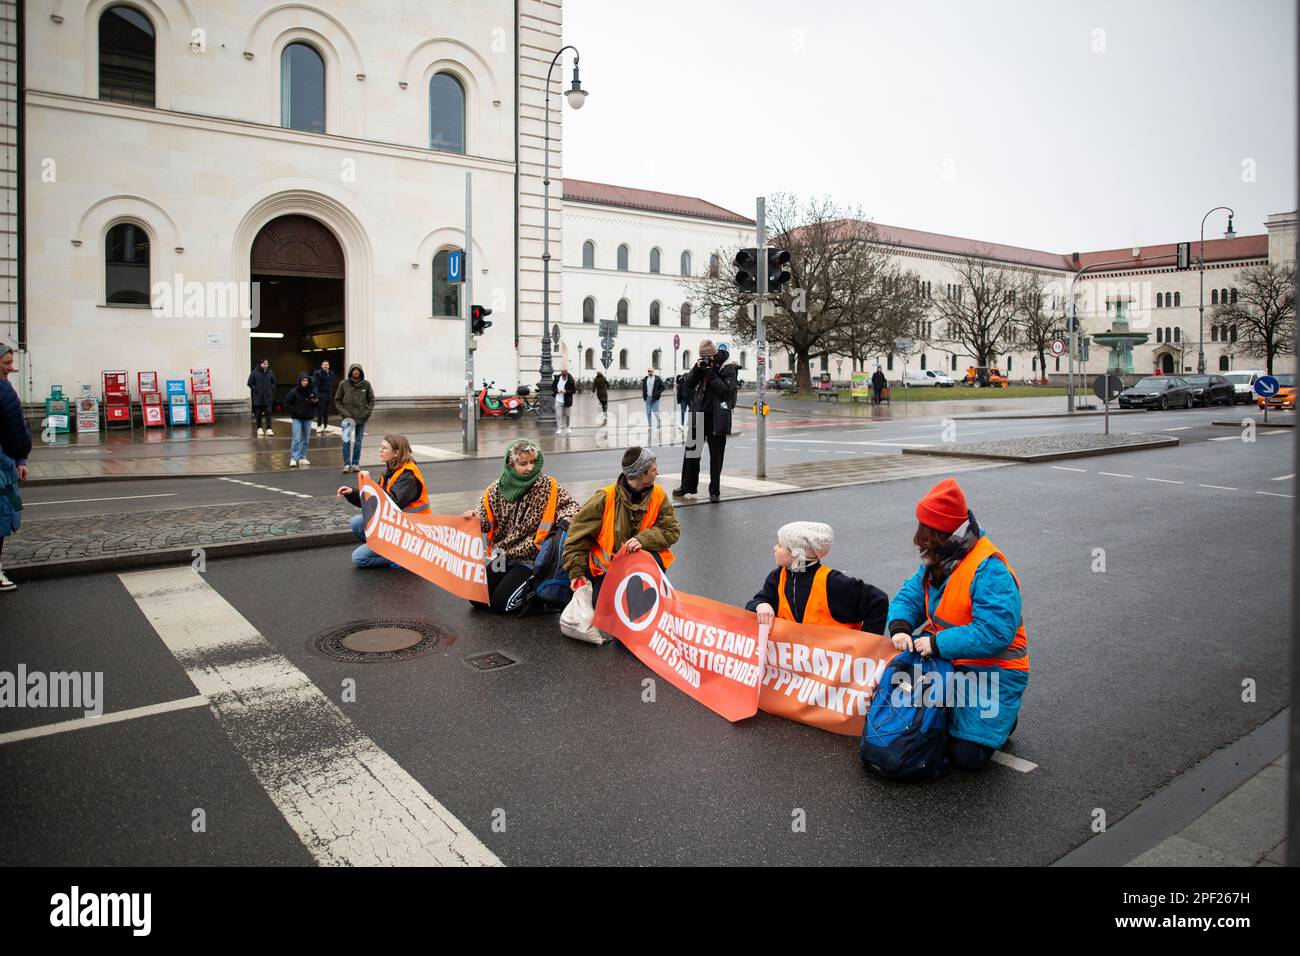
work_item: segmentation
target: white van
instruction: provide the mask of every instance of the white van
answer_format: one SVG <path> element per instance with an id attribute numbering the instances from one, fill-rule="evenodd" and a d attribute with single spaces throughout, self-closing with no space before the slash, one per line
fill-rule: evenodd
<path id="1" fill-rule="evenodd" d="M 1255 401 L 1254 385 L 1258 378 L 1267 374 L 1264 369 L 1245 369 L 1221 372 L 1234 387 L 1234 403 L 1250 404 Z"/>
<path id="2" fill-rule="evenodd" d="M 933 370 L 909 370 L 904 379 L 904 384 L 909 387 L 955 387 L 955 382 L 944 373 Z"/>

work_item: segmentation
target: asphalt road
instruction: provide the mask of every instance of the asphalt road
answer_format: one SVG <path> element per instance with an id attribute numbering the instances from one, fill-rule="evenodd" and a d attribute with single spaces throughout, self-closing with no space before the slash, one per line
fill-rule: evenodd
<path id="1" fill-rule="evenodd" d="M 971 505 L 1022 580 L 1033 670 L 1019 726 L 1006 751 L 1039 766 L 1026 773 L 1003 766 L 922 785 L 896 785 L 865 774 L 853 741 L 765 714 L 732 726 L 660 681 L 654 703 L 642 702 L 646 669 L 619 645 L 595 648 L 562 638 L 553 617 L 506 621 L 477 611 L 403 572 L 354 570 L 344 547 L 209 562 L 202 579 L 375 743 L 506 863 L 1047 864 L 1088 838 L 1097 807 L 1114 822 L 1167 781 L 1276 714 L 1288 701 L 1288 575 L 1292 445 L 1283 437 L 1211 442 L 1232 430 L 1194 425 L 1221 412 L 1148 416 L 1160 428 L 1194 424 L 1184 447 L 962 474 Z M 0 864 L 308 863 L 311 859 L 216 715 L 200 707 L 0 745 Z M 892 591 L 915 567 L 912 507 L 932 480 L 913 479 L 685 509 L 674 582 L 681 589 L 740 604 L 763 582 L 776 526 L 793 519 L 828 520 L 837 532 L 829 563 Z M 190 698 L 196 689 L 115 574 L 32 583 L 5 597 L 0 669 L 104 671 L 107 712 Z M 334 662 L 311 648 L 313 636 L 349 621 L 403 617 L 434 621 L 456 637 L 437 652 L 408 662 L 355 665 Z M 3 709 L 0 733 L 78 717 L 81 713 Z M 926 434 L 913 423 L 911 433 L 888 426 L 808 430 L 806 437 L 841 442 L 877 435 Z M 520 662 L 499 672 L 475 673 L 462 659 L 497 649 Z M 294 739 L 302 754 L 283 770 L 292 778 L 326 742 Z M 608 455 L 563 456 L 562 470 L 607 467 Z M 1032 431 L 1043 423 L 979 423 L 971 429 Z M 480 462 L 436 467 L 478 481 Z M 335 478 L 310 473 L 282 477 L 310 488 Z M 356 702 L 339 702 L 347 678 L 357 681 Z M 207 832 L 191 832 L 195 808 L 206 811 Z M 1245 679 L 1256 681 L 1257 701 L 1242 702 Z M 263 729 L 267 752 L 290 745 Z M 1106 572 L 1092 571 L 1099 547 L 1105 551 Z M 791 826 L 802 810 L 806 833 Z"/>

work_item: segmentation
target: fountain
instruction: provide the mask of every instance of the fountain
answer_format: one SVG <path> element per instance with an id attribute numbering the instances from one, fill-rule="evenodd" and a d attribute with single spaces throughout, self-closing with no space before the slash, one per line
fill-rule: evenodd
<path id="1" fill-rule="evenodd" d="M 1126 314 L 1127 301 L 1116 301 L 1116 316 L 1109 331 L 1092 334 L 1092 340 L 1099 345 L 1110 349 L 1107 369 L 1107 373 L 1133 374 L 1132 345 L 1147 343 L 1149 334 L 1131 332 Z"/>

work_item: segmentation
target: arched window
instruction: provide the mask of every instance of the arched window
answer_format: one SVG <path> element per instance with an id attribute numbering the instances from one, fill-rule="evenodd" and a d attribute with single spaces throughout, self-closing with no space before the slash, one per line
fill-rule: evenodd
<path id="1" fill-rule="evenodd" d="M 691 253 L 688 251 L 683 251 L 681 255 L 680 264 L 680 274 L 684 276 L 691 276 Z"/>
<path id="2" fill-rule="evenodd" d="M 1007 355 L 1007 371 L 1009 372 L 1012 370 L 1013 356 Z"/>
<path id="3" fill-rule="evenodd" d="M 619 368 L 625 371 L 628 367 L 628 352 L 626 348 L 619 351 Z"/>
<path id="4" fill-rule="evenodd" d="M 739 367 L 743 369 L 747 367 L 747 352 L 743 351 L 740 354 Z"/>
<path id="5" fill-rule="evenodd" d="M 1181 307 L 1181 292 L 1174 292 L 1174 307 Z"/>
<path id="6" fill-rule="evenodd" d="M 954 353 L 951 357 L 951 370 L 956 371 L 957 369 L 957 357 Z"/>
<path id="7" fill-rule="evenodd" d="M 325 133 L 325 63 L 319 52 L 309 44 L 295 41 L 284 48 L 281 59 L 281 127 L 304 131 Z"/>
<path id="8" fill-rule="evenodd" d="M 1037 372 L 1037 356 L 1031 358 L 1031 369 L 1033 372 Z"/>
<path id="9" fill-rule="evenodd" d="M 690 351 L 685 349 L 682 353 L 682 369 L 690 369 Z"/>
<path id="10" fill-rule="evenodd" d="M 460 309 L 459 292 L 462 284 L 448 282 L 448 257 L 451 250 L 442 250 L 435 254 L 432 264 L 432 316 L 437 317 L 460 318 Z"/>
<path id="11" fill-rule="evenodd" d="M 595 324 L 595 302 L 594 298 L 589 296 L 583 300 L 582 311 L 582 322 L 591 324 Z"/>
<path id="12" fill-rule="evenodd" d="M 819 358 L 819 371 L 828 371 L 829 363 L 828 355 L 823 353 Z"/>
<path id="13" fill-rule="evenodd" d="M 886 370 L 891 371 L 894 369 L 894 356 L 892 353 L 887 356 L 886 363 Z"/>
<path id="14" fill-rule="evenodd" d="M 588 240 L 584 242 L 582 250 L 582 268 L 594 268 L 594 243 Z"/>
<path id="15" fill-rule="evenodd" d="M 657 370 L 661 369 L 661 349 L 655 349 L 652 353 L 652 358 L 651 367 Z"/>
<path id="16" fill-rule="evenodd" d="M 709 264 L 709 277 L 718 277 L 720 266 L 720 257 L 715 253 L 710 255 Z"/>
<path id="17" fill-rule="evenodd" d="M 660 325 L 661 309 L 660 301 L 655 301 L 650 304 L 649 317 L 650 325 L 655 326 Z"/>
<path id="18" fill-rule="evenodd" d="M 107 101 L 149 107 L 155 107 L 155 30 L 151 21 L 134 7 L 119 5 L 108 8 L 99 18 L 99 99 Z"/>
<path id="19" fill-rule="evenodd" d="M 623 244 L 618 247 L 616 257 L 616 267 L 618 271 L 628 271 L 629 267 L 629 250 L 627 245 Z"/>
<path id="20" fill-rule="evenodd" d="M 1174 343 L 1181 343 L 1181 331 L 1180 327 L 1175 327 L 1173 331 L 1174 333 Z"/>
<path id="21" fill-rule="evenodd" d="M 1230 335 L 1230 342 L 1235 343 L 1238 338 L 1237 329 L 1237 325 L 1233 324 L 1229 329 Z"/>
<path id="22" fill-rule="evenodd" d="M 620 324 L 628 324 L 628 299 L 619 299 L 616 311 L 617 322 Z"/>
<path id="23" fill-rule="evenodd" d="M 1056 356 L 1055 361 L 1055 371 L 1058 372 L 1060 371 L 1060 358 Z"/>
<path id="24" fill-rule="evenodd" d="M 1157 335 L 1157 344 L 1163 343 L 1163 330 L 1161 327 L 1157 327 L 1156 333 Z"/>
<path id="25" fill-rule="evenodd" d="M 1237 288 L 1233 287 L 1230 291 L 1230 302 L 1234 304 L 1238 301 L 1238 292 Z"/>
<path id="26" fill-rule="evenodd" d="M 1225 287 L 1224 289 L 1220 290 L 1220 302 L 1223 304 L 1228 304 L 1228 291 Z"/>
<path id="27" fill-rule="evenodd" d="M 1211 342 L 1218 342 L 1218 325 L 1211 325 Z"/>
<path id="28" fill-rule="evenodd" d="M 1164 297 L 1163 293 L 1157 293 L 1156 300 L 1156 307 L 1159 308 L 1163 307 L 1164 303 Z"/>
<path id="29" fill-rule="evenodd" d="M 719 327 L 720 317 L 720 306 L 715 304 L 710 307 L 709 320 L 709 328 L 716 331 Z"/>
<path id="30" fill-rule="evenodd" d="M 688 302 L 682 304 L 680 312 L 681 324 L 682 327 L 690 327 L 691 323 L 691 304 Z"/>
<path id="31" fill-rule="evenodd" d="M 105 302 L 110 305 L 148 305 L 150 301 L 150 241 L 147 233 L 141 225 L 128 222 L 113 226 L 107 233 L 105 243 Z"/>
<path id="32" fill-rule="evenodd" d="M 447 73 L 437 73 L 430 80 L 429 88 L 430 132 L 430 149 L 464 154 L 465 150 L 465 95 L 463 86 L 457 78 Z"/>
<path id="33" fill-rule="evenodd" d="M 1213 305 L 1217 305 L 1219 298 L 1218 290 L 1212 290 L 1211 303 Z"/>
<path id="34" fill-rule="evenodd" d="M 1230 371 L 1230 361 L 1228 355 L 1221 355 L 1219 359 L 1219 371 Z"/>
<path id="35" fill-rule="evenodd" d="M 926 370 L 927 366 L 927 357 L 925 353 L 922 353 L 920 357 L 920 370 Z"/>
<path id="36" fill-rule="evenodd" d="M 594 349 L 589 348 L 585 350 L 585 368 L 589 370 L 594 369 Z"/>
<path id="37" fill-rule="evenodd" d="M 1165 329 L 1165 339 L 1166 343 L 1173 342 L 1172 328 L 1167 326 Z"/>
<path id="38" fill-rule="evenodd" d="M 653 248 L 650 253 L 649 264 L 649 271 L 652 273 L 660 273 L 661 269 L 661 251 L 657 248 Z"/>

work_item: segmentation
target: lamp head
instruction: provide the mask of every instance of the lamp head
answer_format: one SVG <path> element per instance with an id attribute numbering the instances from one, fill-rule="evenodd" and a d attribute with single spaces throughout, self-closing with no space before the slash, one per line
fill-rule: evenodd
<path id="1" fill-rule="evenodd" d="M 572 82 L 570 87 L 565 93 L 566 98 L 571 108 L 575 109 L 580 109 L 583 105 L 588 94 L 582 89 L 579 74 L 579 65 L 577 57 L 575 57 L 574 64 Z"/>

